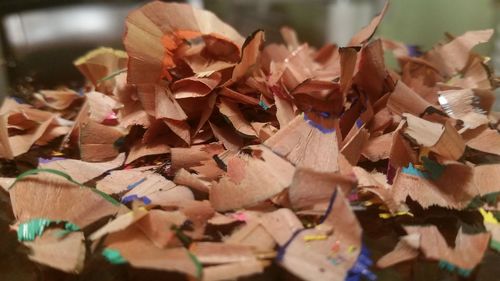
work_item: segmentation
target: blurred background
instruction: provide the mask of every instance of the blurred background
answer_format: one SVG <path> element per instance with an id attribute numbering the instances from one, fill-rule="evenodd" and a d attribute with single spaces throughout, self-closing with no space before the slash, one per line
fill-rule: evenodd
<path id="1" fill-rule="evenodd" d="M 122 40 L 124 20 L 129 11 L 148 1 L 118 0 L 0 0 L 0 99 L 9 94 L 20 96 L 29 94 L 34 90 L 65 85 L 75 89 L 83 85 L 82 77 L 73 66 L 72 62 L 87 51 L 100 46 L 107 46 L 123 49 Z M 300 40 L 319 47 L 326 42 L 335 42 L 341 45 L 346 44 L 352 35 L 371 20 L 382 8 L 385 0 L 204 0 L 186 0 L 191 4 L 211 10 L 246 36 L 260 27 L 265 30 L 267 42 L 280 41 L 279 28 L 285 24 L 297 30 Z M 445 32 L 457 35 L 469 30 L 491 28 L 496 28 L 494 40 L 477 48 L 476 51 L 491 57 L 491 65 L 500 73 L 500 0 L 391 0 L 390 8 L 376 35 L 402 41 L 408 44 L 421 46 L 422 50 L 427 50 L 437 42 L 443 39 Z M 394 60 L 388 63 L 395 65 Z"/>

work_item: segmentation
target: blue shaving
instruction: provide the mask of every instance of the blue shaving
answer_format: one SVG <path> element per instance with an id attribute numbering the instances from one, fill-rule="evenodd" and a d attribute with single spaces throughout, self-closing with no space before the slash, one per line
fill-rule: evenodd
<path id="1" fill-rule="evenodd" d="M 472 272 L 472 270 L 464 269 L 456 266 L 446 261 L 442 260 L 440 260 L 438 265 L 439 265 L 440 268 L 452 272 L 456 271 L 458 274 L 464 277 L 468 277 Z"/>
<path id="2" fill-rule="evenodd" d="M 83 88 L 79 88 L 77 92 L 79 96 L 84 96 L 85 92 L 85 89 Z"/>
<path id="3" fill-rule="evenodd" d="M 353 267 L 349 270 L 347 275 L 345 279 L 347 281 L 360 281 L 362 277 L 371 281 L 377 280 L 377 276 L 368 268 L 374 264 L 370 257 L 370 253 L 368 249 L 363 242 L 360 253 Z"/>
<path id="4" fill-rule="evenodd" d="M 130 190 L 134 188 L 145 181 L 146 179 L 147 178 L 143 178 L 138 181 L 127 186 L 127 189 Z"/>
<path id="5" fill-rule="evenodd" d="M 373 264 L 369 251 L 364 242 L 361 246 L 361 250 L 359 255 L 355 263 L 352 267 L 348 272 L 345 281 L 361 281 L 363 277 L 368 280 L 373 281 L 377 280 L 377 276 L 369 269 Z M 283 259 L 285 254 L 288 247 L 292 242 L 300 233 L 307 229 L 303 228 L 295 231 L 284 245 L 278 249 L 276 260 L 280 263 Z M 337 190 L 335 190 L 330 198 L 329 204 L 327 209 L 321 219 L 321 223 L 323 223 L 333 209 L 333 205 L 336 199 L 337 195 Z"/>
<path id="6" fill-rule="evenodd" d="M 337 195 L 337 189 L 335 189 L 335 190 L 331 196 L 330 199 L 329 203 L 324 215 L 322 216 L 320 220 L 320 224 L 324 222 L 332 210 L 333 206 L 334 203 Z"/>
<path id="7" fill-rule="evenodd" d="M 321 116 L 325 118 L 328 118 L 332 115 L 328 112 L 321 112 L 319 113 L 320 115 Z"/>
<path id="8" fill-rule="evenodd" d="M 117 139 L 113 144 L 114 147 L 118 149 L 125 144 L 125 137 L 121 137 Z"/>
<path id="9" fill-rule="evenodd" d="M 426 171 L 422 171 L 414 167 L 412 163 L 411 164 L 410 162 L 408 167 L 403 167 L 402 172 L 408 174 L 413 175 L 424 178 L 434 180 L 436 180 L 441 177 L 445 169 L 445 166 L 438 163 L 426 157 L 422 158 L 424 168 L 425 166 Z"/>
<path id="10" fill-rule="evenodd" d="M 408 167 L 403 167 L 402 172 L 406 174 L 413 175 L 424 178 L 429 178 L 429 176 L 424 172 L 420 170 L 415 168 L 412 163 L 411 164 L 410 162 Z"/>
<path id="11" fill-rule="evenodd" d="M 307 114 L 304 114 L 304 120 L 307 121 L 308 124 L 317 129 L 321 131 L 322 133 L 327 134 L 335 132 L 335 128 L 330 129 L 328 128 L 324 128 L 322 125 L 315 122 L 307 117 Z"/>
<path id="12" fill-rule="evenodd" d="M 135 195 L 131 195 L 123 197 L 121 201 L 123 202 L 121 203 L 128 203 L 133 201 L 136 200 L 142 201 L 146 205 L 151 203 L 151 201 L 147 196 L 139 197 L 140 196 L 133 194 Z"/>
<path id="13" fill-rule="evenodd" d="M 297 230 L 296 230 L 289 239 L 283 246 L 278 249 L 278 254 L 277 252 L 276 260 L 279 262 L 283 260 L 285 254 L 288 247 L 291 243 L 296 237 L 299 233 L 305 230 L 305 228 Z"/>
<path id="14" fill-rule="evenodd" d="M 24 104 L 27 102 L 23 101 L 25 100 L 18 97 L 14 97 L 16 96 L 12 97 L 18 104 Z"/>
<path id="15" fill-rule="evenodd" d="M 131 195 L 123 197 L 121 201 L 123 202 L 121 203 L 128 203 L 134 201 L 132 200 L 137 200 L 139 197 L 136 195 Z"/>
<path id="16" fill-rule="evenodd" d="M 296 230 L 285 244 L 278 249 L 276 260 L 279 262 L 283 260 L 285 254 L 288 247 L 291 243 L 297 236 L 300 232 L 304 231 L 307 228 L 303 228 L 303 229 Z M 332 210 L 337 194 L 337 189 L 335 189 L 335 190 L 330 198 L 329 204 L 325 212 L 320 221 L 322 224 Z"/>

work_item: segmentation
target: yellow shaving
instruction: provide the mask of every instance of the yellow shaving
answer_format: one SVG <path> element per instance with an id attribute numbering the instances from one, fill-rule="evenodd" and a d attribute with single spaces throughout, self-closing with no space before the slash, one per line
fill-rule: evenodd
<path id="1" fill-rule="evenodd" d="M 308 242 L 311 241 L 325 240 L 329 237 L 325 235 L 307 235 L 303 237 L 304 241 Z"/>

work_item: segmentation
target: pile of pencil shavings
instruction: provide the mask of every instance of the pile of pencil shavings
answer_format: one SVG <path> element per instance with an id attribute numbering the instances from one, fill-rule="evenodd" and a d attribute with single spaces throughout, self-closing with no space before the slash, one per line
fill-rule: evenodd
<path id="1" fill-rule="evenodd" d="M 500 230 L 495 211 L 500 211 L 497 196 L 500 191 L 500 137 L 497 118 L 491 110 L 494 102 L 493 90 L 498 82 L 486 65 L 487 59 L 470 51 L 473 47 L 492 38 L 493 30 L 471 31 L 447 41 L 420 55 L 402 43 L 383 39 L 371 39 L 388 6 L 342 48 L 332 43 L 317 49 L 299 41 L 293 29 L 281 28 L 284 44 L 265 44 L 264 31 L 259 30 L 245 38 L 210 12 L 182 4 L 151 2 L 126 17 L 125 52 L 100 47 L 74 62 L 90 84 L 80 93 L 67 89 L 37 91 L 27 104 L 8 97 L 0 110 L 0 157 L 14 161 L 28 155 L 39 157 L 32 168 L 19 168 L 19 174 L 1 178 L 1 185 L 9 193 L 19 241 L 31 249 L 30 260 L 67 272 L 82 272 L 89 257 L 104 256 L 111 264 L 127 264 L 131 267 L 179 272 L 193 279 L 225 280 L 262 273 L 267 266 L 278 265 L 303 280 L 376 280 L 376 271 L 410 259 L 427 259 L 456 274 L 469 276 L 488 250 L 500 250 Z M 379 215 L 371 223 L 405 217 L 409 223 L 401 226 L 400 242 L 373 265 L 362 235 L 366 223 L 360 224 L 355 213 L 369 208 Z M 421 209 L 461 210 L 480 214 L 482 230 L 475 233 L 458 232 L 451 247 L 436 225 L 423 224 L 413 212 L 416 206 Z M 384 51 L 392 52 L 402 67 L 399 73 L 385 67 Z"/>

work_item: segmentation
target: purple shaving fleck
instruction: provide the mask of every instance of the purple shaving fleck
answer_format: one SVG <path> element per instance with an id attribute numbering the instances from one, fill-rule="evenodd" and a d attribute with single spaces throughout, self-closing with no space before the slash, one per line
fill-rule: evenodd
<path id="1" fill-rule="evenodd" d="M 357 127 L 357 128 L 361 128 L 363 124 L 363 121 L 359 118 L 358 118 L 355 123 Z"/>
<path id="2" fill-rule="evenodd" d="M 410 57 L 418 57 L 422 55 L 422 53 L 419 49 L 417 45 L 406 45 Z"/>
<path id="3" fill-rule="evenodd" d="M 59 157 L 45 158 L 39 157 L 38 159 L 38 163 L 41 164 L 45 164 L 55 161 L 61 160 L 65 160 L 67 158 Z"/>
<path id="4" fill-rule="evenodd" d="M 18 97 L 14 97 L 16 96 L 12 97 L 18 104 L 26 104 L 26 102 L 24 101 L 25 100 Z"/>

